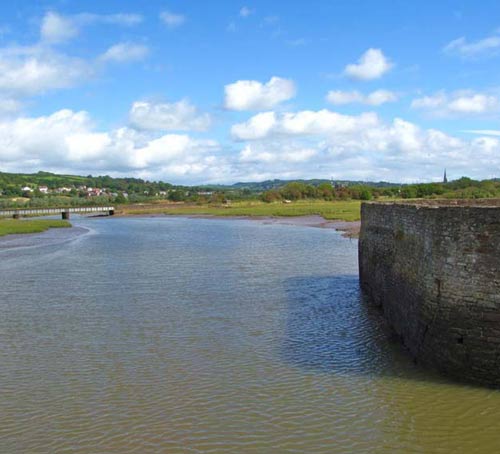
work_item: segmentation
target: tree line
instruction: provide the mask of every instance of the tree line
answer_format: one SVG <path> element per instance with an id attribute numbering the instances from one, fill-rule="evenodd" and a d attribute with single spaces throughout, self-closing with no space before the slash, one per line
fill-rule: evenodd
<path id="1" fill-rule="evenodd" d="M 426 183 L 384 187 L 358 184 L 350 185 L 333 185 L 329 183 L 322 183 L 316 186 L 299 182 L 293 182 L 286 184 L 280 188 L 271 189 L 262 193 L 261 198 L 264 202 L 291 201 L 306 199 L 343 200 L 348 199 L 369 200 L 382 197 L 410 199 L 421 198 L 491 198 L 500 197 L 500 180 L 473 180 L 466 177 L 446 183 Z"/>
<path id="2" fill-rule="evenodd" d="M 33 174 L 13 174 L 0 172 L 0 208 L 11 208 L 23 206 L 36 207 L 60 206 L 64 207 L 108 204 L 147 203 L 162 200 L 200 204 L 222 204 L 230 201 L 253 200 L 261 200 L 268 203 L 277 202 L 295 201 L 304 199 L 341 200 L 353 199 L 366 200 L 381 198 L 485 198 L 500 197 L 500 180 L 475 180 L 465 177 L 446 183 L 429 183 L 396 185 L 391 183 L 328 182 L 324 180 L 295 181 L 289 182 L 278 180 L 267 182 L 267 187 L 277 185 L 265 191 L 258 183 L 239 183 L 229 186 L 218 185 L 210 186 L 177 186 L 163 182 L 155 182 L 134 178 L 115 178 L 108 176 L 82 176 L 60 175 L 44 172 Z M 90 196 L 83 188 L 106 188 L 102 194 Z M 63 194 L 50 192 L 62 187 L 66 187 L 70 191 Z M 39 189 L 42 185 L 49 188 L 49 194 L 42 194 Z M 25 185 L 33 189 L 28 191 L 22 191 Z"/>

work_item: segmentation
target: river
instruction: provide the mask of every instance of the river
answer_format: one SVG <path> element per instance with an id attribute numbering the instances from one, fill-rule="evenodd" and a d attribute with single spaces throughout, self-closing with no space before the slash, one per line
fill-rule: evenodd
<path id="1" fill-rule="evenodd" d="M 500 445 L 500 392 L 451 382 L 413 364 L 397 342 L 391 340 L 379 311 L 363 302 L 358 286 L 356 241 L 344 238 L 334 230 L 239 220 L 174 218 L 74 218 L 76 228 L 23 237 L 0 239 L 0 453 L 272 453 L 497 452 Z"/>

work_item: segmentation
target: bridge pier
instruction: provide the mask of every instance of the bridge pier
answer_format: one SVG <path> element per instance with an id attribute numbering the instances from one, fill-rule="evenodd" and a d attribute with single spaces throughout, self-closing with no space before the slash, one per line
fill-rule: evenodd
<path id="1" fill-rule="evenodd" d="M 70 218 L 70 212 L 68 211 L 64 211 L 60 214 L 62 214 L 62 219 L 65 220 L 69 220 Z"/>
<path id="2" fill-rule="evenodd" d="M 109 210 L 108 214 L 110 215 L 108 216 L 112 216 L 116 213 L 115 212 L 114 210 Z"/>

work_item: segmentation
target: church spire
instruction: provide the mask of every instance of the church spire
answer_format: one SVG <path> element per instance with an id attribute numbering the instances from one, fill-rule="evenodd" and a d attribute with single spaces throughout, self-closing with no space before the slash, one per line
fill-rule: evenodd
<path id="1" fill-rule="evenodd" d="M 444 183 L 446 184 L 448 181 L 447 177 L 446 168 L 444 170 L 443 184 Z"/>

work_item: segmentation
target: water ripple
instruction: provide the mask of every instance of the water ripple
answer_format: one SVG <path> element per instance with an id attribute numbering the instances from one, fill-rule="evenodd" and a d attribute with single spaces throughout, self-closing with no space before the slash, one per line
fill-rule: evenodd
<path id="1" fill-rule="evenodd" d="M 0 453 L 196 453 L 495 452 L 500 440 L 498 421 L 500 398 L 499 392 L 453 384 L 415 366 L 400 347 L 388 340 L 388 332 L 378 311 L 362 301 L 357 283 L 356 243 L 344 240 L 334 231 L 236 221 L 214 221 L 170 218 L 78 220 L 79 226 L 96 231 L 77 240 L 1 253 L 0 268 Z"/>

